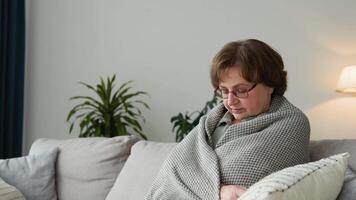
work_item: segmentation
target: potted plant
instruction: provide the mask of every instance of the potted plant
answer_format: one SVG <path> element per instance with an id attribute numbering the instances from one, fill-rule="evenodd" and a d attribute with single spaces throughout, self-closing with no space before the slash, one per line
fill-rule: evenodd
<path id="1" fill-rule="evenodd" d="M 179 113 L 178 115 L 172 117 L 171 119 L 171 123 L 173 123 L 173 127 L 171 131 L 176 132 L 176 139 L 175 137 L 176 142 L 180 142 L 196 125 L 198 125 L 200 118 L 216 105 L 217 105 L 218 99 L 216 95 L 214 95 L 212 99 L 205 104 L 204 108 L 200 111 L 196 111 L 189 114 L 187 111 L 186 114 Z"/>
<path id="2" fill-rule="evenodd" d="M 75 124 L 78 124 L 80 130 L 79 137 L 112 137 L 116 136 L 138 134 L 144 139 L 147 139 L 146 135 L 142 132 L 142 125 L 145 121 L 140 108 L 143 107 L 150 109 L 150 107 L 143 101 L 136 98 L 149 95 L 145 92 L 141 91 L 131 92 L 132 87 L 130 86 L 132 80 L 124 83 L 116 90 L 114 89 L 115 84 L 116 74 L 111 77 L 108 77 L 105 82 L 101 77 L 100 82 L 96 87 L 90 85 L 83 82 L 79 82 L 92 91 L 93 91 L 97 98 L 90 96 L 74 96 L 69 99 L 80 102 L 71 109 L 67 117 L 67 122 L 70 123 L 69 133 L 71 133 Z"/>

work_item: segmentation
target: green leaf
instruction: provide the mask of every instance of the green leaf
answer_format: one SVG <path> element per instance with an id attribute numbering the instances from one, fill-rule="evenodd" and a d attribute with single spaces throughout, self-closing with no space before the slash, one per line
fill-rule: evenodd
<path id="1" fill-rule="evenodd" d="M 70 100 L 75 100 L 79 99 L 88 100 L 88 102 L 92 102 L 92 103 L 97 105 L 98 106 L 103 106 L 102 103 L 101 103 L 95 99 L 91 97 L 87 96 L 73 96 L 75 97 L 71 97 Z"/>
<path id="2" fill-rule="evenodd" d="M 81 84 L 85 86 L 91 90 L 95 92 L 96 92 L 95 88 L 92 86 L 83 82 L 78 82 Z"/>
<path id="3" fill-rule="evenodd" d="M 123 117 L 123 118 L 127 123 L 132 125 L 134 129 L 134 127 L 135 127 L 139 129 L 140 130 L 142 130 L 142 128 L 138 121 L 134 119 L 124 116 Z"/>
<path id="4" fill-rule="evenodd" d="M 71 123 L 69 133 L 71 133 L 73 129 L 74 123 Z"/>
<path id="5" fill-rule="evenodd" d="M 69 115 L 68 113 L 66 121 L 69 122 L 70 118 L 76 113 L 76 109 L 72 109 L 71 111 L 70 109 Z"/>

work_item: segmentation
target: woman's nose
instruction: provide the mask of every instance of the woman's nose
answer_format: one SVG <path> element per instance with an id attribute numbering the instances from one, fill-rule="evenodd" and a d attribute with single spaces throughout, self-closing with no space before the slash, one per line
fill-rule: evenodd
<path id="1" fill-rule="evenodd" d="M 228 105 L 233 105 L 237 103 L 238 101 L 239 103 L 239 98 L 235 96 L 231 91 L 228 95 L 227 102 L 228 100 Z"/>

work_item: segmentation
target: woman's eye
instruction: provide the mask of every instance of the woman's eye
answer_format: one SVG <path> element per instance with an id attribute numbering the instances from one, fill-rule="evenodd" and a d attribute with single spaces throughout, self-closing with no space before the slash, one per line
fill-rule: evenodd
<path id="1" fill-rule="evenodd" d="M 230 92 L 228 90 L 224 90 L 220 89 L 220 91 L 222 94 L 226 94 Z"/>
<path id="2" fill-rule="evenodd" d="M 238 88 L 236 91 L 240 93 L 245 93 L 249 90 L 246 88 Z"/>

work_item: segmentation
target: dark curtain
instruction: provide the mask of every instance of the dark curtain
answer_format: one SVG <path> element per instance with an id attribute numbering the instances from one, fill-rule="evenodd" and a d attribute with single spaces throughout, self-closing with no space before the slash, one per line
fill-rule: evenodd
<path id="1" fill-rule="evenodd" d="M 22 140 L 23 118 L 24 78 L 25 41 L 25 4 L 24 0 L 0 0 L 0 64 L 0 158 L 8 158 L 22 156 Z"/>

